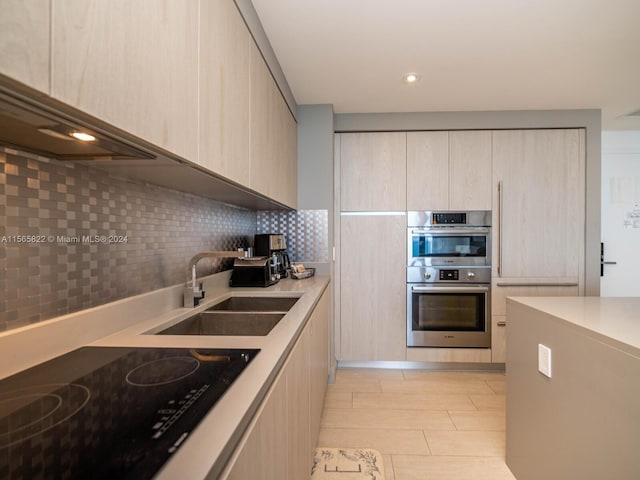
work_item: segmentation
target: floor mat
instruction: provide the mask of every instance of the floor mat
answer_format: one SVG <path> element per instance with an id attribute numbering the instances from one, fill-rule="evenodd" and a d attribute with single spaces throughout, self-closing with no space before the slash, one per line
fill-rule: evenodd
<path id="1" fill-rule="evenodd" d="M 376 450 L 370 449 L 350 449 L 328 448 L 319 448 L 315 450 L 314 463 L 312 469 L 311 480 L 384 480 L 384 470 L 383 461 L 381 453 Z"/>

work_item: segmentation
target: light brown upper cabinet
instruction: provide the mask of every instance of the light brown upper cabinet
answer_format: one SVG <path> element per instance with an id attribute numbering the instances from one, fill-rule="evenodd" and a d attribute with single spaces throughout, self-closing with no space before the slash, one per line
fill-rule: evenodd
<path id="1" fill-rule="evenodd" d="M 449 210 L 491 210 L 492 202 L 492 191 L 490 187 L 492 176 L 492 139 L 490 131 L 451 131 L 449 137 L 450 148 L 449 167 L 450 176 L 449 181 L 450 188 L 449 195 Z"/>
<path id="2" fill-rule="evenodd" d="M 52 48 L 52 96 L 100 119 L 187 159 L 198 161 L 198 2 L 177 0 L 134 0 L 57 0 L 53 3 Z"/>
<path id="3" fill-rule="evenodd" d="M 340 134 L 340 211 L 406 211 L 406 132 L 376 132 L 374 133 L 346 133 Z"/>
<path id="4" fill-rule="evenodd" d="M 251 54 L 251 188 L 284 204 L 295 208 L 297 201 L 297 125 L 272 76 L 257 47 L 252 45 Z"/>
<path id="5" fill-rule="evenodd" d="M 199 163 L 209 169 L 227 178 L 244 185 L 249 186 L 251 182 L 250 155 L 251 71 L 251 49 L 253 41 L 233 1 L 201 1 L 200 14 L 200 96 L 199 105 L 200 123 L 199 146 Z"/>
<path id="6" fill-rule="evenodd" d="M 584 267 L 584 230 L 585 212 L 584 208 L 585 166 L 584 129 L 548 129 L 544 130 L 506 130 L 493 132 L 493 150 L 495 201 L 493 229 L 495 252 L 493 263 L 495 277 L 518 279 L 536 279 L 543 278 L 560 283 L 578 282 Z"/>
<path id="7" fill-rule="evenodd" d="M 50 0 L 0 0 L 0 72 L 5 75 L 26 85 L 47 94 L 50 92 L 49 72 L 50 68 Z"/>
<path id="8" fill-rule="evenodd" d="M 490 210 L 492 201 L 491 188 L 491 172 L 492 166 L 491 131 L 427 131 L 407 133 L 407 210 Z"/>

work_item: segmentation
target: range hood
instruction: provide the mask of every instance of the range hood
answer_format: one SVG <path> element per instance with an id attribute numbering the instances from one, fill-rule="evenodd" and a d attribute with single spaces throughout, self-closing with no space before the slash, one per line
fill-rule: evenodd
<path id="1" fill-rule="evenodd" d="M 157 157 L 153 154 L 81 125 L 53 111 L 7 94 L 0 91 L 0 144 L 39 155 L 60 160 L 109 160 L 136 159 L 152 159 Z M 93 136 L 93 140 L 87 141 L 78 140 L 71 135 L 75 133 L 82 133 Z"/>
<path id="2" fill-rule="evenodd" d="M 59 161 L 70 161 L 99 169 L 116 176 L 129 178 L 204 197 L 234 206 L 256 210 L 291 210 L 291 208 L 214 173 L 197 164 L 162 149 L 75 109 L 29 90 L 22 91 L 20 87 L 6 88 L 0 74 L 0 147 Z M 77 141 L 70 135 L 74 132 L 82 132 L 94 136 L 95 140 L 89 142 Z"/>

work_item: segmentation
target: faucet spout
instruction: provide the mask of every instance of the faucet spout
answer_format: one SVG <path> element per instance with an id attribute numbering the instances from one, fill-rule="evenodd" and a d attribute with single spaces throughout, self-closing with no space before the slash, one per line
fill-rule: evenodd
<path id="1" fill-rule="evenodd" d="M 188 267 L 187 280 L 187 284 L 184 290 L 184 306 L 192 308 L 198 306 L 205 293 L 201 285 L 198 285 L 196 279 L 196 266 L 199 261 L 204 258 L 237 258 L 244 257 L 248 254 L 243 250 L 239 250 L 237 251 L 207 251 L 201 252 L 193 256 L 189 262 Z M 191 287 L 189 285 L 191 281 Z"/>

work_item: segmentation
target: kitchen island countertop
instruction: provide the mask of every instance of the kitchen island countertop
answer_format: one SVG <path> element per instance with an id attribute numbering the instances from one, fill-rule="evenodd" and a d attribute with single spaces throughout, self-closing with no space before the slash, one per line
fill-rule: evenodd
<path id="1" fill-rule="evenodd" d="M 640 297 L 511 297 L 506 301 L 520 303 L 557 318 L 578 331 L 631 354 L 640 357 L 640 312 Z"/>

